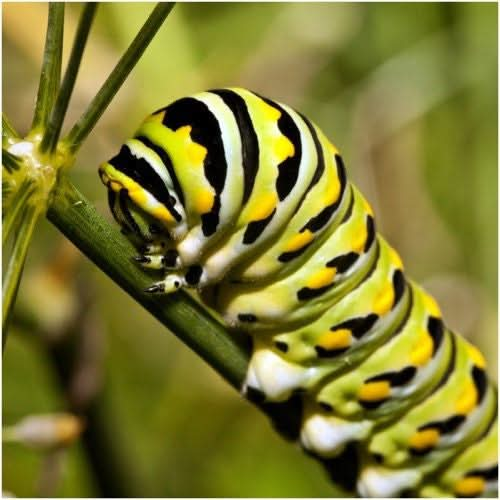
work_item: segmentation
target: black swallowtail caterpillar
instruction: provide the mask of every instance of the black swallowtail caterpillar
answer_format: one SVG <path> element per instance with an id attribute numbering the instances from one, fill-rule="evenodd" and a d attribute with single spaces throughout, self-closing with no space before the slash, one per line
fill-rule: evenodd
<path id="1" fill-rule="evenodd" d="M 204 302 L 220 313 L 228 327 L 248 332 L 253 340 L 253 351 L 243 391 L 249 396 L 259 396 L 267 402 L 298 401 L 301 412 L 300 441 L 305 449 L 323 461 L 333 475 L 342 461 L 346 477 L 336 477 L 363 496 L 495 496 L 497 488 L 497 391 L 485 371 L 485 360 L 476 348 L 444 326 L 438 305 L 421 287 L 404 277 L 401 258 L 376 231 L 372 209 L 362 195 L 347 179 L 342 157 L 317 126 L 292 108 L 240 88 L 209 91 L 178 100 L 147 117 L 136 133 L 113 158 L 99 167 L 100 178 L 108 188 L 110 211 L 131 239 L 145 250 L 137 259 L 144 267 L 164 271 L 163 279 L 149 288 L 149 292 L 170 293 L 182 287 L 197 287 Z"/>

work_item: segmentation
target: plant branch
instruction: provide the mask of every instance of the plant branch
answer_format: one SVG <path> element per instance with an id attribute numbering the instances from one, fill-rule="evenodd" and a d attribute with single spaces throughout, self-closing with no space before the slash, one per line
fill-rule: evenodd
<path id="1" fill-rule="evenodd" d="M 29 205 L 24 207 L 26 207 L 21 219 L 13 250 L 9 260 L 4 278 L 2 290 L 2 302 L 3 300 L 2 311 L 3 314 L 2 323 L 3 334 L 2 339 L 2 348 L 5 348 L 7 336 L 7 327 L 11 312 L 17 293 L 27 253 L 35 225 L 39 215 L 39 211 L 36 207 Z"/>
<path id="2" fill-rule="evenodd" d="M 13 229 L 18 221 L 23 208 L 26 207 L 27 201 L 35 191 L 34 183 L 26 178 L 21 184 L 15 195 L 12 196 L 13 200 L 10 202 L 8 210 L 4 210 L 2 225 L 2 249 L 11 234 Z"/>
<path id="3" fill-rule="evenodd" d="M 53 152 L 57 144 L 69 102 L 80 66 L 89 33 L 95 14 L 98 4 L 93 2 L 88 2 L 83 8 L 77 29 L 71 53 L 66 71 L 53 109 L 51 113 L 48 125 L 40 145 L 40 151 L 44 152 L 48 151 Z"/>
<path id="4" fill-rule="evenodd" d="M 150 285 L 154 278 L 139 266 L 131 259 L 137 252 L 116 227 L 112 226 L 99 215 L 94 208 L 76 189 L 66 178 L 62 177 L 54 192 L 47 216 L 79 249 L 131 296 L 205 360 L 232 385 L 239 390 L 245 375 L 249 357 L 249 353 L 244 339 L 229 334 L 222 325 L 188 294 L 182 291 L 166 296 L 158 296 L 145 293 L 144 289 Z"/>
<path id="5" fill-rule="evenodd" d="M 32 126 L 32 130 L 45 129 L 48 118 L 56 97 L 60 82 L 64 23 L 64 3 L 51 2 L 49 5 L 49 11 L 44 53 L 39 85 L 34 115 Z"/>
<path id="6" fill-rule="evenodd" d="M 79 120 L 70 131 L 68 135 L 63 141 L 68 144 L 71 151 L 75 152 L 93 128 L 125 80 L 132 69 L 133 69 L 154 36 L 165 20 L 175 4 L 172 2 L 158 3 L 129 47 L 117 64 L 101 88 Z"/>
<path id="7" fill-rule="evenodd" d="M 22 159 L 6 150 L 7 149 L 2 149 L 2 164 L 8 173 L 12 173 L 20 168 L 22 164 Z"/>
<path id="8" fill-rule="evenodd" d="M 9 141 L 10 140 L 15 139 L 19 137 L 17 133 L 11 124 L 7 117 L 5 113 L 2 113 L 2 142 L 3 146 L 4 146 L 8 145 Z"/>

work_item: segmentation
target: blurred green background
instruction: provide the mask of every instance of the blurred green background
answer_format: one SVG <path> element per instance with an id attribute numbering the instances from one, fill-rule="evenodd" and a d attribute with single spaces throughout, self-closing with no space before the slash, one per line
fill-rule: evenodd
<path id="1" fill-rule="evenodd" d="M 71 174 L 72 180 L 107 218 L 106 193 L 97 176 L 97 164 L 113 155 L 147 113 L 191 92 L 222 86 L 243 86 L 293 106 L 314 120 L 341 150 L 351 177 L 372 203 L 378 218 L 378 227 L 402 255 L 408 273 L 437 296 L 449 325 L 481 347 L 496 379 L 497 368 L 497 4 L 478 3 L 184 3 L 177 6 L 85 144 Z M 72 247 L 48 222 L 43 221 L 31 248 L 3 364 L 3 425 L 12 424 L 27 415 L 64 410 L 68 397 L 91 397 L 95 388 L 103 388 L 93 415 L 100 426 L 99 443 L 119 459 L 119 471 L 107 473 L 107 479 L 127 494 L 145 496 L 291 496 L 324 497 L 336 494 L 320 466 L 274 433 L 265 417 L 243 400 L 215 372 L 129 298 Z M 3 109 L 21 134 L 30 126 L 43 48 L 47 4 L 3 3 Z M 58 457 L 14 444 L 3 445 L 3 489 L 19 496 L 94 496 L 102 493 L 81 440 Z M 146 3 L 112 3 L 100 5 L 66 122 L 70 126 L 84 109 L 153 7 Z M 76 376 L 57 378 L 58 343 L 69 331 L 81 337 L 74 363 Z M 66 10 L 65 54 L 67 58 L 81 5 L 71 3 Z"/>

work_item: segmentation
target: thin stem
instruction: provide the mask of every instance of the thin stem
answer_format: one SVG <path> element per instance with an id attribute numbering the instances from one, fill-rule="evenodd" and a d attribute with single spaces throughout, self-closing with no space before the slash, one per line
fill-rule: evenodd
<path id="1" fill-rule="evenodd" d="M 227 332 L 221 324 L 190 296 L 182 291 L 168 296 L 158 296 L 144 293 L 144 289 L 151 285 L 152 276 L 138 267 L 132 258 L 136 252 L 132 245 L 120 233 L 116 226 L 112 226 L 99 215 L 94 208 L 76 189 L 66 178 L 62 177 L 52 197 L 52 202 L 47 214 L 50 221 L 56 225 L 81 251 L 137 301 L 205 360 L 236 388 L 240 389 L 246 371 L 249 353 L 244 340 Z"/>
<path id="2" fill-rule="evenodd" d="M 56 97 L 60 82 L 61 65 L 63 42 L 64 18 L 64 3 L 50 2 L 49 7 L 48 21 L 43 61 L 33 121 L 32 126 L 32 130 L 37 129 L 45 129 L 49 115 Z"/>
<path id="3" fill-rule="evenodd" d="M 12 172 L 17 170 L 21 167 L 22 161 L 19 157 L 15 155 L 4 149 L 2 149 L 2 166 L 6 169 L 8 173 L 13 173 Z"/>
<path id="4" fill-rule="evenodd" d="M 26 202 L 33 193 L 35 189 L 33 183 L 26 179 L 21 185 L 13 198 L 14 198 L 9 205 L 9 209 L 5 211 L 4 218 L 2 222 L 2 247 L 3 247 L 11 234 L 12 230 L 15 226 L 19 219 L 19 215 L 24 207 L 26 206 Z"/>
<path id="5" fill-rule="evenodd" d="M 75 152 L 93 128 L 119 89 L 130 72 L 135 66 L 156 33 L 163 23 L 174 6 L 173 2 L 158 3 L 141 29 L 125 53 L 119 61 L 87 109 L 70 131 L 68 135 L 64 140 L 72 151 Z"/>
<path id="6" fill-rule="evenodd" d="M 17 139 L 19 136 L 12 125 L 11 126 L 10 122 L 5 113 L 2 113 L 2 143 L 4 146 L 8 145 L 10 140 L 15 139 Z"/>
<path id="7" fill-rule="evenodd" d="M 27 253 L 35 225 L 40 212 L 35 206 L 28 205 L 23 214 L 12 253 L 7 268 L 4 278 L 2 290 L 2 298 L 3 302 L 2 309 L 3 316 L 2 323 L 3 334 L 2 339 L 2 348 L 5 348 L 7 337 L 7 327 L 11 312 L 17 293 L 24 266 Z"/>
<path id="8" fill-rule="evenodd" d="M 92 2 L 85 4 L 82 11 L 67 68 L 53 109 L 51 113 L 48 125 L 40 145 L 40 151 L 45 152 L 47 151 L 52 152 L 55 148 L 61 131 L 68 105 L 78 73 L 88 36 L 95 14 L 98 4 Z"/>

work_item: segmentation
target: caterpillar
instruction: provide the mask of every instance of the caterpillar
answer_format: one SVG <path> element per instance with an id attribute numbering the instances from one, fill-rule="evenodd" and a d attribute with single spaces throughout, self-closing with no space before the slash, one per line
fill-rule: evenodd
<path id="1" fill-rule="evenodd" d="M 497 495 L 497 389 L 486 373 L 486 362 L 478 349 L 445 326 L 438 304 L 425 290 L 405 276 L 400 256 L 377 232 L 372 208 L 357 188 L 348 181 L 342 156 L 316 125 L 294 109 L 239 87 L 207 91 L 180 99 L 148 116 L 117 154 L 99 167 L 99 176 L 107 188 L 110 210 L 124 232 L 142 252 L 135 259 L 144 267 L 162 272 L 161 279 L 147 288 L 150 293 L 171 293 L 183 287 L 197 288 L 204 303 L 218 312 L 229 329 L 244 331 L 252 338 L 253 350 L 243 390 L 246 396 L 265 405 L 291 404 L 300 417 L 292 437 L 297 437 L 304 449 L 322 461 L 333 478 L 362 496 L 476 497 Z"/>

